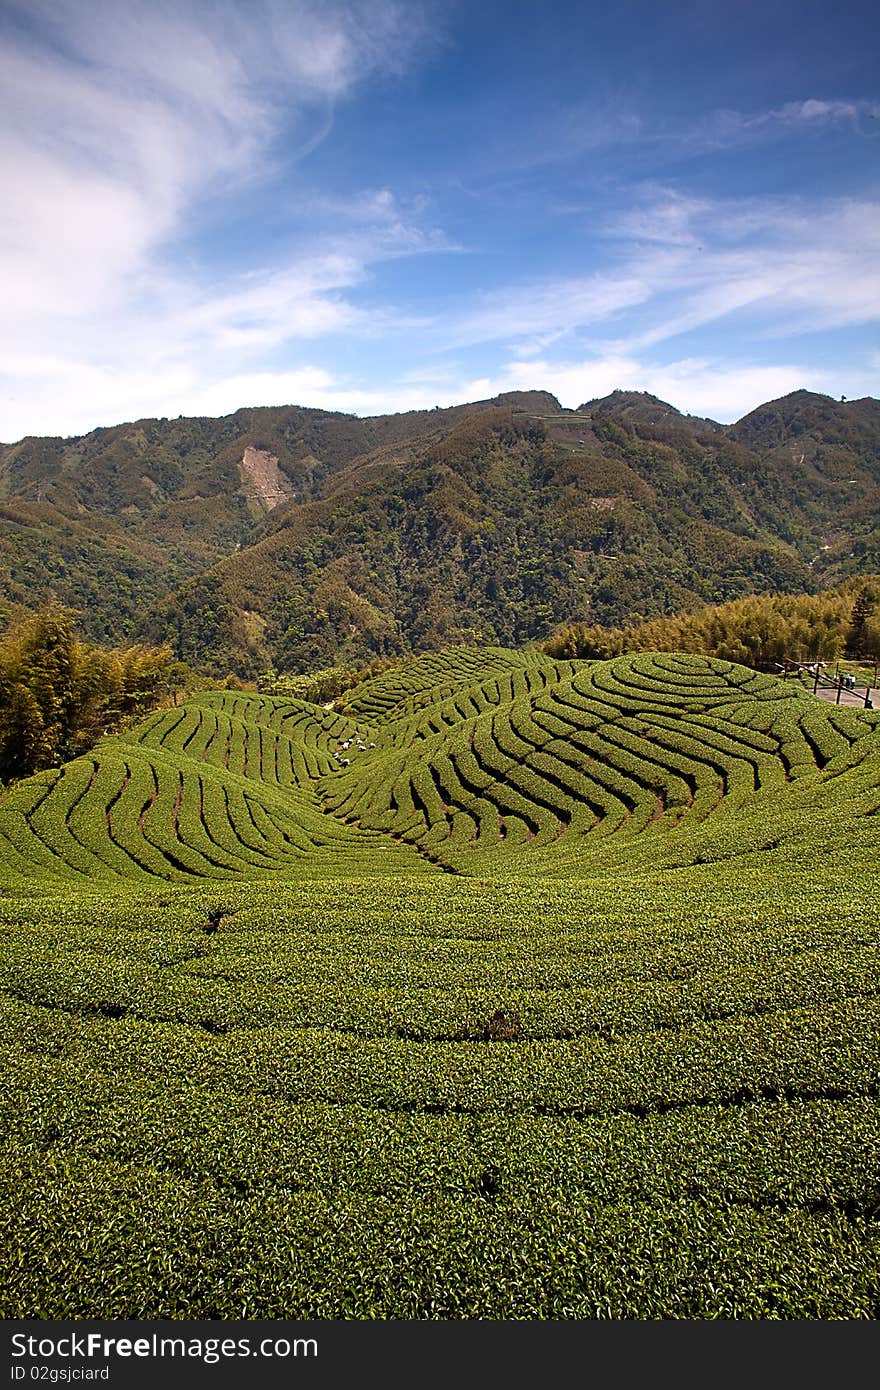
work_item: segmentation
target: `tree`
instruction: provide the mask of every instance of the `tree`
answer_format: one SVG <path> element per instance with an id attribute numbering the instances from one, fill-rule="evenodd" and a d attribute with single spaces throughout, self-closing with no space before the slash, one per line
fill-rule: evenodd
<path id="1" fill-rule="evenodd" d="M 124 721 L 141 717 L 167 694 L 173 655 L 169 647 L 133 646 L 123 650 L 106 649 L 77 640 L 72 612 L 52 604 L 18 623 L 0 643 L 0 780 L 8 782 L 87 751 L 103 734 L 118 728 Z"/>
<path id="2" fill-rule="evenodd" d="M 870 589 L 866 586 L 859 591 L 853 604 L 846 644 L 846 654 L 850 657 L 857 659 L 870 655 L 869 623 L 876 607 L 876 602 Z"/>
<path id="3" fill-rule="evenodd" d="M 56 605 L 51 605 L 17 624 L 0 645 L 0 779 L 6 782 L 57 762 L 74 706 L 74 639 L 72 614 Z"/>
<path id="4" fill-rule="evenodd" d="M 27 687 L 0 673 L 0 785 L 28 775 L 43 764 L 52 751 L 46 738 L 43 721 L 36 698 Z"/>

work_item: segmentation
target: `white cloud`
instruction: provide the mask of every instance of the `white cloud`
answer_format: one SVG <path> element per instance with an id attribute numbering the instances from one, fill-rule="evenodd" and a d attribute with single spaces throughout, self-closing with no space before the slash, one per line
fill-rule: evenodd
<path id="1" fill-rule="evenodd" d="M 492 180 L 501 174 L 523 173 L 558 164 L 578 163 L 588 156 L 628 147 L 650 149 L 658 158 L 671 151 L 676 159 L 811 136 L 835 129 L 866 138 L 879 136 L 880 102 L 870 98 L 804 98 L 761 110 L 710 109 L 697 118 L 685 121 L 667 118 L 662 111 L 650 115 L 631 106 L 632 95 L 619 93 L 604 101 L 593 93 L 587 100 L 567 99 L 561 107 L 528 122 L 526 128 L 516 128 L 513 142 L 505 125 L 500 136 L 483 142 L 483 177 Z"/>
<path id="2" fill-rule="evenodd" d="M 204 374 L 192 359 L 166 363 L 137 371 L 127 363 L 115 371 L 111 365 L 77 364 L 66 358 L 23 360 L 18 382 L 22 397 L 22 410 L 31 417 L 39 408 L 42 434 L 83 434 L 94 428 L 147 417 L 222 416 L 248 404 L 265 406 L 294 404 L 364 415 L 380 414 L 452 404 L 489 394 L 463 379 L 437 384 L 428 370 L 424 381 L 414 372 L 411 379 L 389 380 L 387 387 L 373 388 L 334 375 L 324 367 L 306 363 L 291 369 L 238 371 L 228 362 L 226 370 Z M 51 392 L 46 389 L 47 377 L 52 380 Z"/>
<path id="3" fill-rule="evenodd" d="M 634 267 L 617 275 L 596 275 L 580 278 L 566 278 L 484 294 L 478 307 L 462 316 L 451 328 L 447 342 L 452 347 L 503 340 L 509 342 L 526 342 L 529 351 L 541 351 L 552 342 L 572 330 L 611 319 L 621 311 L 644 303 L 651 296 L 651 290 Z"/>
<path id="4" fill-rule="evenodd" d="M 399 333 L 407 328 L 406 319 L 357 309 L 346 296 L 364 280 L 369 265 L 399 251 L 393 238 L 389 250 L 381 230 L 366 228 L 334 251 L 302 257 L 293 268 L 244 276 L 214 295 L 203 295 L 177 280 L 157 281 L 139 315 L 126 302 L 120 314 L 105 313 L 100 319 L 80 315 L 68 334 L 58 326 L 50 339 L 23 331 L 15 337 L 0 336 L 0 421 L 0 437 L 9 442 L 29 433 L 70 435 L 135 417 L 232 412 L 241 405 L 284 401 L 358 410 L 361 398 L 341 406 L 326 396 L 331 377 L 311 363 L 283 370 L 266 367 L 265 360 L 281 349 L 298 355 L 309 342 L 332 334 L 371 339 L 392 329 Z M 77 344 L 93 336 L 101 350 L 80 353 Z"/>
<path id="5" fill-rule="evenodd" d="M 710 143 L 729 143 L 757 137 L 780 136 L 794 133 L 801 134 L 810 129 L 814 131 L 830 126 L 846 125 L 856 132 L 872 133 L 868 122 L 880 115 L 880 103 L 869 99 L 807 99 L 789 102 L 775 108 L 754 112 L 724 110 L 713 113 L 703 129 L 695 134 L 697 139 L 704 138 Z"/>
<path id="6" fill-rule="evenodd" d="M 642 346 L 661 341 L 698 326 L 718 322 L 748 308 L 756 333 L 775 335 L 811 332 L 872 322 L 880 318 L 880 203 L 835 199 L 809 207 L 798 201 L 770 200 L 722 201 L 684 206 L 674 198 L 642 211 L 642 221 L 654 226 L 654 238 L 637 235 L 637 248 L 625 257 L 620 276 L 629 277 L 638 265 L 654 299 L 653 320 L 637 339 Z M 632 236 L 638 224 L 626 218 L 622 232 Z M 673 233 L 665 234 L 672 207 Z"/>
<path id="7" fill-rule="evenodd" d="M 633 357 L 611 357 L 564 363 L 513 362 L 506 368 L 496 390 L 525 389 L 535 384 L 555 394 L 562 404 L 570 408 L 610 393 L 615 389 L 647 391 L 686 413 L 730 423 L 760 404 L 800 388 L 824 390 L 819 373 L 797 365 L 752 366 L 686 358 L 661 365 Z"/>
<path id="8" fill-rule="evenodd" d="M 170 261 L 170 247 L 191 232 L 202 200 L 233 194 L 253 197 L 276 157 L 273 143 L 283 132 L 285 157 L 328 128 L 328 112 L 367 75 L 404 66 L 425 34 L 418 7 L 393 0 L 247 0 L 88 0 L 13 0 L 0 14 L 0 180 L 4 189 L 0 245 L 0 438 L 13 439 L 26 431 L 75 430 L 106 417 L 106 402 L 116 400 L 116 420 L 142 399 L 162 414 L 160 384 L 177 381 L 188 360 L 201 378 L 229 376 L 229 353 L 246 358 L 298 340 L 369 327 L 347 298 L 374 261 L 436 249 L 443 239 L 415 224 L 421 209 L 402 209 L 388 188 L 357 194 L 343 218 L 339 204 L 333 210 L 336 234 L 241 277 L 227 270 L 203 285 L 203 266 Z"/>
<path id="9" fill-rule="evenodd" d="M 41 400 L 46 433 L 83 433 L 96 426 L 153 416 L 220 416 L 249 404 L 274 405 L 297 404 L 366 416 L 452 405 L 489 398 L 506 391 L 539 389 L 551 392 L 569 409 L 618 389 L 648 391 L 682 411 L 726 423 L 737 419 L 764 402 L 803 387 L 837 397 L 844 393 L 850 398 L 876 393 L 876 369 L 855 373 L 843 367 L 823 370 L 796 363 L 754 366 L 747 362 L 688 357 L 663 363 L 640 356 L 613 354 L 573 360 L 515 359 L 488 375 L 477 377 L 429 362 L 423 371 L 415 366 L 375 387 L 309 362 L 290 369 L 238 371 L 228 362 L 226 370 L 204 374 L 191 357 L 137 372 L 126 363 L 117 370 L 108 365 L 76 364 L 65 358 L 22 360 L 20 381 L 31 406 Z M 53 381 L 51 393 L 45 391 L 47 371 Z"/>
<path id="10" fill-rule="evenodd" d="M 755 366 L 748 363 L 692 358 L 663 363 L 633 356 L 610 355 L 586 359 L 563 361 L 516 359 L 491 376 L 460 380 L 454 388 L 446 384 L 439 395 L 428 382 L 420 392 L 413 379 L 403 392 L 372 393 L 375 412 L 416 408 L 490 398 L 500 393 L 515 390 L 547 390 L 556 396 L 564 407 L 573 408 L 618 389 L 647 391 L 686 413 L 729 424 L 764 402 L 803 388 L 835 396 L 845 393 L 851 398 L 869 394 L 877 382 L 869 370 L 858 375 L 846 370 L 824 371 L 795 363 Z M 363 405 L 354 402 L 343 408 L 363 411 Z M 346 399 L 344 391 L 336 387 L 336 400 Z"/>
<path id="11" fill-rule="evenodd" d="M 504 333 L 511 360 L 477 384 L 480 395 L 535 387 L 550 390 L 568 407 L 619 388 L 648 390 L 687 412 L 730 422 L 766 400 L 802 387 L 833 395 L 877 394 L 877 373 L 871 362 L 821 370 L 799 361 L 796 351 L 781 363 L 755 366 L 749 359 L 749 342 L 771 340 L 875 323 L 880 319 L 880 204 L 864 200 L 829 200 L 814 206 L 780 199 L 708 200 L 648 186 L 638 204 L 606 228 L 606 243 L 617 252 L 617 267 L 589 280 L 558 280 L 495 296 L 493 313 L 466 314 L 463 321 L 474 337 L 479 328 L 494 339 Z M 523 346 L 530 314 L 544 335 Z M 567 351 L 550 356 L 546 349 L 566 336 Z M 675 340 L 692 334 L 688 348 L 669 351 Z M 612 320 L 619 333 L 613 338 L 606 334 Z M 669 360 L 657 360 L 664 347 Z"/>
<path id="12" fill-rule="evenodd" d="M 697 329 L 748 316 L 752 333 L 764 337 L 813 332 L 874 322 L 880 318 L 880 202 L 833 199 L 814 207 L 782 200 L 712 200 L 687 197 L 650 187 L 645 198 L 605 229 L 605 242 L 617 255 L 616 267 L 589 276 L 562 278 L 492 292 L 447 327 L 446 344 L 454 349 L 466 344 L 504 342 L 518 355 L 537 355 L 565 336 L 578 338 L 603 355 L 640 351 Z M 596 329 L 614 322 L 620 333 L 614 340 L 596 338 Z"/>

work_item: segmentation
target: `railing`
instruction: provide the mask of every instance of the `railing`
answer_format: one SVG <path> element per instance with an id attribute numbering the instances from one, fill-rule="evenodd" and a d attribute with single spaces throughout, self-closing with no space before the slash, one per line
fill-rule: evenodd
<path id="1" fill-rule="evenodd" d="M 827 665 L 822 661 L 808 662 L 786 661 L 782 663 L 773 663 L 784 679 L 790 676 L 812 680 L 812 693 L 824 699 L 829 699 L 831 691 L 835 692 L 834 703 L 840 704 L 844 695 L 851 697 L 845 703 L 861 703 L 865 709 L 874 709 L 873 696 L 877 689 L 876 685 L 859 685 L 854 676 L 836 670 L 833 676 L 826 675 Z"/>

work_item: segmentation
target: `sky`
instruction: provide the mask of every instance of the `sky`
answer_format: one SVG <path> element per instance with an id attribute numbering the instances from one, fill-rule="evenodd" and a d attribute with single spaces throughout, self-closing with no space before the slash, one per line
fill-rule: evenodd
<path id="1" fill-rule="evenodd" d="M 223 415 L 244 406 L 295 404 L 369 415 L 487 398 L 505 390 L 548 389 L 570 408 L 618 389 L 648 390 L 685 412 L 731 422 L 763 402 L 803 387 L 840 398 L 880 394 L 880 19 L 863 0 L 602 0 L 0 0 L 0 439 L 64 434 L 149 416 Z"/>

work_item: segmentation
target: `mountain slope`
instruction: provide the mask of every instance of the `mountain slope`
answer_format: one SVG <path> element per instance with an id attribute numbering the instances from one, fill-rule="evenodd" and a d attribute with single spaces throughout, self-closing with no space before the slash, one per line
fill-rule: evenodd
<path id="1" fill-rule="evenodd" d="M 206 577 L 196 579 L 151 613 L 148 630 L 152 640 L 171 640 L 189 660 L 210 649 L 218 666 L 252 671 L 269 661 L 284 669 L 405 651 L 435 649 L 447 643 L 480 640 L 514 646 L 541 636 L 559 622 L 588 614 L 601 623 L 618 623 L 631 613 L 657 613 L 768 589 L 809 590 L 815 579 L 803 552 L 819 550 L 817 538 L 769 490 L 749 454 L 715 437 L 645 441 L 616 416 L 596 414 L 588 427 L 570 412 L 535 413 L 495 405 L 459 421 L 437 441 L 409 441 L 375 451 L 325 480 L 314 501 L 278 507 L 252 545 L 218 562 L 208 577 L 213 628 L 205 632 Z M 260 615 L 249 653 L 243 652 L 232 635 L 243 614 Z M 835 491 L 826 506 L 839 505 Z"/>
<path id="2" fill-rule="evenodd" d="M 292 407 L 240 411 L 221 420 L 140 421 L 73 440 L 27 440 L 0 450 L 0 576 L 7 605 L 54 597 L 81 610 L 88 636 L 172 640 L 180 656 L 215 671 L 253 675 L 271 665 L 287 670 L 478 640 L 513 645 L 545 636 L 563 621 L 614 623 L 763 591 L 809 592 L 850 572 L 880 567 L 880 404 L 873 400 L 843 403 L 801 392 L 767 405 L 729 428 L 687 416 L 644 392 L 618 392 L 569 412 L 545 392 L 523 392 L 453 408 L 366 419 Z"/>
<path id="3" fill-rule="evenodd" d="M 55 598 L 83 613 L 83 630 L 96 639 L 140 636 L 143 607 L 254 540 L 266 515 L 289 500 L 307 502 L 317 495 L 323 480 L 379 446 L 439 435 L 486 402 L 439 410 L 362 420 L 338 413 L 292 407 L 244 409 L 221 419 L 150 419 L 99 430 L 71 439 L 29 437 L 0 449 L 0 599 L 13 606 Z M 559 409 L 557 401 L 543 393 L 513 393 L 510 399 L 521 405 Z"/>

